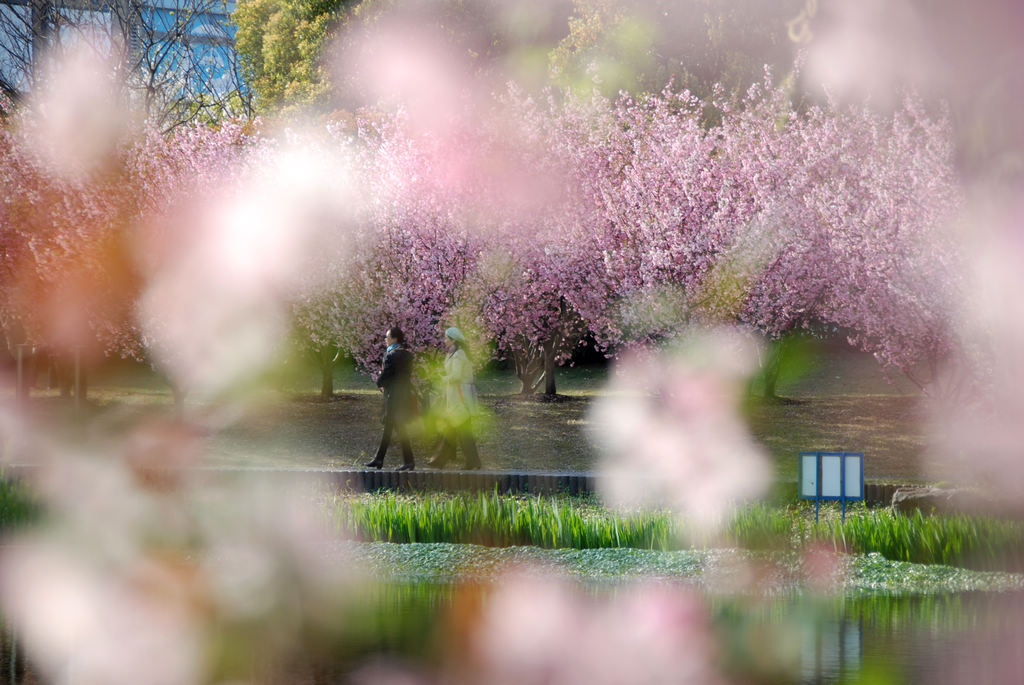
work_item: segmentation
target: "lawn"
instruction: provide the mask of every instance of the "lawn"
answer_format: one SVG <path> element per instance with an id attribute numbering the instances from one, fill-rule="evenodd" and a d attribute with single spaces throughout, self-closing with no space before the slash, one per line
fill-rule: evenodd
<path id="1" fill-rule="evenodd" d="M 808 449 L 831 449 L 866 452 L 865 474 L 868 479 L 905 481 L 923 478 L 918 462 L 924 448 L 919 395 L 905 383 L 890 384 L 870 356 L 834 350 L 820 353 L 814 367 L 797 378 L 783 379 L 778 389 L 782 402 L 753 402 L 747 410 L 751 431 L 777 462 L 780 479 L 795 479 L 797 452 Z M 335 396 L 322 400 L 311 373 L 276 383 L 277 389 L 252 392 L 241 405 L 187 403 L 189 415 L 209 428 L 208 457 L 211 464 L 315 468 L 352 468 L 370 459 L 379 438 L 380 396 L 370 380 L 344 367 L 337 371 Z M 548 402 L 516 395 L 517 383 L 512 374 L 493 368 L 477 379 L 483 404 L 490 414 L 489 428 L 480 435 L 480 449 L 485 469 L 594 470 L 596 455 L 585 434 L 591 405 L 601 394 L 608 371 L 604 367 L 560 368 L 558 401 Z M 171 398 L 166 386 L 141 367 L 120 364 L 93 378 L 85 413 L 93 418 L 90 425 L 127 426 L 142 413 L 171 411 Z M 35 391 L 32 404 L 41 421 L 71 412 L 70 403 L 52 390 Z M 422 436 L 413 441 L 418 463 L 423 465 L 435 446 Z M 1 400 L 10 401 L 11 385 L 3 384 Z M 389 455 L 387 465 L 399 464 L 398 452 Z"/>

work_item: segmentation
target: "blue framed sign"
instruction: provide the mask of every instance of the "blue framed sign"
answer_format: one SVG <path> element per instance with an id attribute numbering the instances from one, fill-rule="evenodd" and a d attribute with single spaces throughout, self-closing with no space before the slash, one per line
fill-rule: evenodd
<path id="1" fill-rule="evenodd" d="M 799 453 L 799 466 L 798 489 L 800 499 L 814 499 L 816 503 L 816 518 L 822 500 L 842 501 L 843 507 L 843 518 L 845 521 L 845 505 L 847 500 L 864 500 L 863 472 L 864 464 L 864 456 L 862 452 L 851 452 L 809 451 Z"/>

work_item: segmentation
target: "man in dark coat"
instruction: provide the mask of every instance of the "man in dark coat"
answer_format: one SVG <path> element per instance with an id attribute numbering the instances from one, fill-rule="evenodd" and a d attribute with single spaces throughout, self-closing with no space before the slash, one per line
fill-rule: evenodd
<path id="1" fill-rule="evenodd" d="M 403 464 L 396 470 L 412 470 L 414 466 L 411 444 L 406 428 L 409 421 L 414 418 L 415 408 L 411 378 L 413 355 L 405 346 L 405 335 L 399 327 L 393 326 L 386 331 L 387 348 L 383 358 L 382 370 L 375 384 L 383 391 L 383 433 L 379 447 L 373 460 L 367 463 L 367 467 L 381 469 L 393 433 L 397 434 L 403 454 Z"/>

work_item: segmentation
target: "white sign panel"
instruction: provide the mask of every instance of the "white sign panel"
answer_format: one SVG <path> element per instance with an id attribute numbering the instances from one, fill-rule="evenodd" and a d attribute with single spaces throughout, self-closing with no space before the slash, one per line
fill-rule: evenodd
<path id="1" fill-rule="evenodd" d="M 800 496 L 808 498 L 813 498 L 817 496 L 817 454 L 802 454 L 800 475 L 801 473 Z"/>
<path id="2" fill-rule="evenodd" d="M 821 496 L 838 498 L 842 496 L 842 457 L 839 455 L 821 455 Z"/>
<path id="3" fill-rule="evenodd" d="M 861 490 L 862 466 L 862 456 L 847 455 L 845 462 L 845 496 L 849 498 L 860 498 L 863 496 Z"/>

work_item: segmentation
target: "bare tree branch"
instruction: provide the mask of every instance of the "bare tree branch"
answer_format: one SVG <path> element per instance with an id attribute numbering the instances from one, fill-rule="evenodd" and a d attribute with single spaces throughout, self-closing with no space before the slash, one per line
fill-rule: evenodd
<path id="1" fill-rule="evenodd" d="M 56 53 L 82 41 L 115 63 L 127 97 L 167 131 L 193 121 L 252 116 L 251 96 L 242 79 L 229 18 L 229 8 L 225 0 L 0 0 L 0 88 L 13 99 L 30 91 L 39 79 L 40 57 L 47 52 Z"/>

